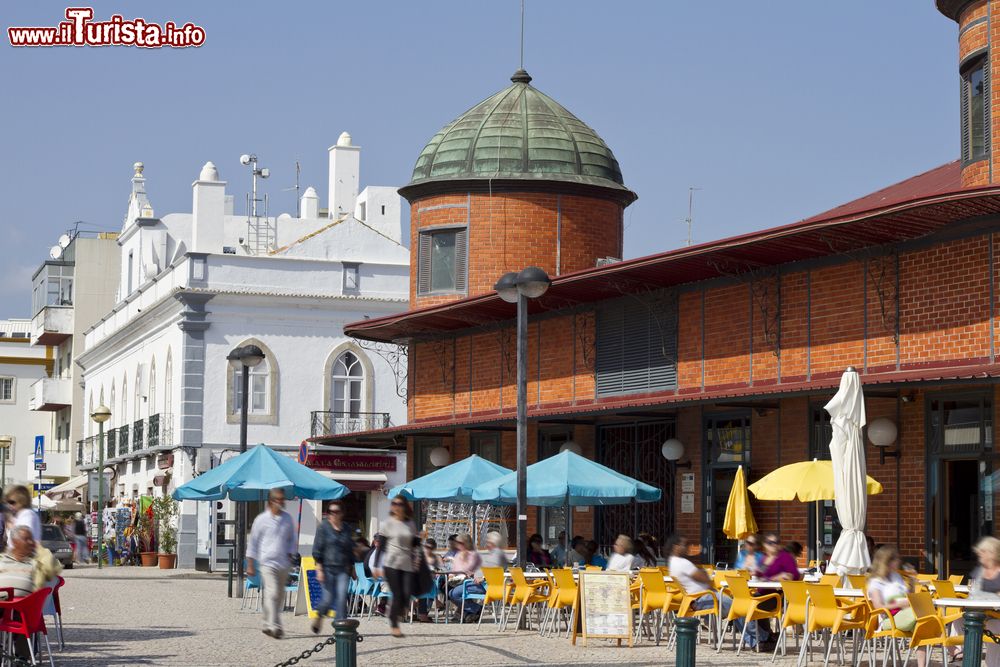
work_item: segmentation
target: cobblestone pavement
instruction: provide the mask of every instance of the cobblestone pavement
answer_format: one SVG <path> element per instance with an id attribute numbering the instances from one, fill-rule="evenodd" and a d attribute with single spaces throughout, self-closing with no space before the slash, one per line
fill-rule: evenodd
<path id="1" fill-rule="evenodd" d="M 239 611 L 240 600 L 226 598 L 226 581 L 216 575 L 178 570 L 166 572 L 157 569 L 85 567 L 64 572 L 67 582 L 61 592 L 65 629 L 66 651 L 54 651 L 57 667 L 171 665 L 197 667 L 274 665 L 316 645 L 317 638 L 309 631 L 307 618 L 284 614 L 286 637 L 277 641 L 260 633 L 260 614 Z M 358 665 L 550 665 L 554 666 L 631 664 L 637 666 L 674 664 L 674 651 L 644 643 L 632 649 L 615 647 L 610 641 L 592 641 L 592 647 L 573 646 L 565 639 L 542 638 L 529 631 L 498 633 L 492 628 L 476 631 L 474 626 L 416 624 L 404 627 L 405 639 L 393 639 L 383 618 L 361 622 L 363 641 L 359 646 Z M 770 665 L 770 657 L 744 652 L 737 661 L 732 651 L 725 650 L 718 656 L 701 643 L 697 656 L 699 665 Z M 334 646 L 330 646 L 299 665 L 333 665 Z M 775 663 L 786 667 L 794 663 L 790 658 Z M 55 644 L 54 630 L 49 634 Z"/>

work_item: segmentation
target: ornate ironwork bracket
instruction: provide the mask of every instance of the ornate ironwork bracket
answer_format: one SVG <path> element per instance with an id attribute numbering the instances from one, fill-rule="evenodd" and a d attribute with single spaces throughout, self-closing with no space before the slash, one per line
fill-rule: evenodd
<path id="1" fill-rule="evenodd" d="M 574 320 L 574 326 L 577 342 L 579 344 L 583 363 L 583 368 L 588 371 L 593 370 L 594 366 L 596 346 L 596 313 L 593 311 L 573 314 Z"/>
<path id="2" fill-rule="evenodd" d="M 449 384 L 449 379 L 454 380 L 454 352 L 455 340 L 453 336 L 452 338 L 441 338 L 428 341 L 423 344 L 431 349 L 438 363 L 441 373 L 441 377 L 442 387 L 448 388 Z"/>
<path id="3" fill-rule="evenodd" d="M 515 378 L 517 360 L 515 326 L 511 325 L 498 328 L 495 333 L 501 353 L 503 361 L 503 367 L 508 377 Z"/>
<path id="4" fill-rule="evenodd" d="M 881 323 L 884 331 L 891 334 L 895 345 L 899 345 L 899 333 L 898 310 L 899 305 L 898 282 L 897 283 L 899 263 L 898 251 L 894 250 L 887 253 L 869 256 L 866 263 L 866 271 L 874 289 L 878 300 Z"/>
<path id="5" fill-rule="evenodd" d="M 776 358 L 780 356 L 780 274 L 774 269 L 769 271 L 758 271 L 750 283 L 751 293 L 754 305 L 761 319 L 764 339 Z"/>
<path id="6" fill-rule="evenodd" d="M 360 339 L 355 339 L 355 343 L 364 350 L 375 353 L 388 364 L 395 378 L 397 395 L 405 401 L 408 401 L 408 361 L 409 345 L 404 343 L 388 343 L 367 341 Z"/>

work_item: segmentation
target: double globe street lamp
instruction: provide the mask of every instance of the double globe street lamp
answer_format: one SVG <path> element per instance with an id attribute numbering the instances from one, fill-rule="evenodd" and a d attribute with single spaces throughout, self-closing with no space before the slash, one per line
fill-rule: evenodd
<path id="1" fill-rule="evenodd" d="M 234 348 L 226 357 L 232 370 L 242 370 L 241 381 L 241 401 L 240 454 L 245 453 L 247 449 L 247 436 L 248 412 L 250 399 L 249 382 L 250 370 L 260 364 L 265 359 L 265 354 L 259 346 L 253 344 Z M 238 569 L 238 597 L 243 597 L 245 576 L 245 568 L 244 564 L 246 543 L 246 512 L 244 504 L 236 501 L 237 523 L 236 545 Z"/>
<path id="2" fill-rule="evenodd" d="M 496 292 L 505 302 L 517 304 L 517 327 L 516 348 L 517 370 L 516 378 L 517 398 L 516 421 L 516 469 L 517 491 L 516 502 L 517 524 L 517 562 L 522 568 L 526 562 L 527 548 L 526 477 L 527 433 L 527 300 L 541 297 L 550 286 L 551 280 L 543 269 L 534 266 L 525 268 L 519 272 L 510 272 L 503 275 L 494 286 Z"/>
<path id="3" fill-rule="evenodd" d="M 98 569 L 102 568 L 102 557 L 104 537 L 104 479 L 104 424 L 111 418 L 111 409 L 101 403 L 91 415 L 92 420 L 99 425 L 99 437 L 98 446 L 99 450 L 98 477 L 98 533 L 96 542 L 98 546 Z"/>

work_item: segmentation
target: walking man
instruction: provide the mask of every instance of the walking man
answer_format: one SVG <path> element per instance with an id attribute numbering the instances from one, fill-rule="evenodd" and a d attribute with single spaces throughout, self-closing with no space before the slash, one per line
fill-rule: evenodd
<path id="1" fill-rule="evenodd" d="M 73 527 L 74 540 L 76 545 L 76 554 L 77 562 L 81 563 L 85 563 L 89 561 L 89 555 L 87 551 L 87 529 L 83 514 L 79 512 L 76 512 Z"/>
<path id="2" fill-rule="evenodd" d="M 247 574 L 253 577 L 258 566 L 261 577 L 261 594 L 263 602 L 263 633 L 277 639 L 283 636 L 281 617 L 291 556 L 297 554 L 296 533 L 292 518 L 284 510 L 285 494 L 283 489 L 276 488 L 269 491 L 267 509 L 256 517 L 253 523 L 247 548 Z"/>
<path id="3" fill-rule="evenodd" d="M 344 512 L 342 504 L 338 501 L 333 501 L 327 506 L 326 521 L 321 523 L 318 529 L 312 553 L 316 563 L 317 580 L 323 585 L 323 597 L 316 609 L 318 616 L 312 623 L 312 632 L 318 633 L 324 619 L 332 606 L 335 613 L 335 620 L 342 620 L 347 617 L 346 603 L 351 571 L 354 565 L 354 551 L 353 532 L 351 526 L 343 521 Z"/>

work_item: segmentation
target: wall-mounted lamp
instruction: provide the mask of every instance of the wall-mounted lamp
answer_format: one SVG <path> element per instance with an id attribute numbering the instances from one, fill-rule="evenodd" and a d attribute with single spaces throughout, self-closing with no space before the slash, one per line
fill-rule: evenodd
<path id="1" fill-rule="evenodd" d="M 899 458 L 899 448 L 890 450 L 888 449 L 896 442 L 898 431 L 896 424 L 888 418 L 881 417 L 874 420 L 867 425 L 867 433 L 869 441 L 879 450 L 880 458 L 880 465 L 884 465 L 886 457 Z"/>
<path id="2" fill-rule="evenodd" d="M 435 447 L 430 452 L 429 458 L 431 463 L 436 467 L 442 467 L 449 464 L 451 459 L 449 450 L 444 447 Z"/>
<path id="3" fill-rule="evenodd" d="M 675 468 L 685 468 L 690 469 L 692 466 L 691 460 L 684 463 L 677 462 L 684 456 L 684 446 L 682 442 L 674 437 L 664 442 L 661 448 L 661 453 L 666 460 L 674 464 Z"/>

